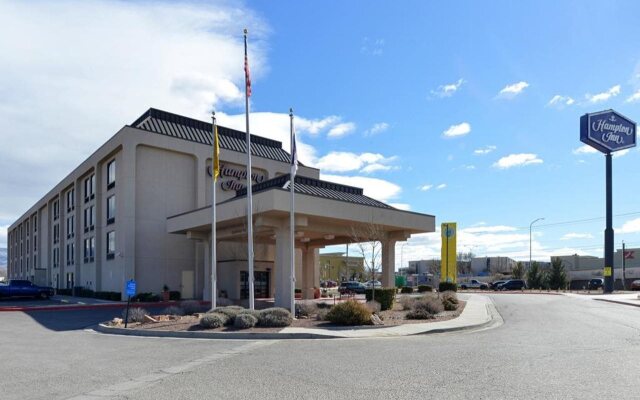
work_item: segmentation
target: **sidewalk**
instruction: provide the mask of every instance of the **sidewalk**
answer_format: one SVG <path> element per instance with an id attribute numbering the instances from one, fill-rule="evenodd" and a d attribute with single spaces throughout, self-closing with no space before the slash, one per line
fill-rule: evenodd
<path id="1" fill-rule="evenodd" d="M 502 320 L 491 300 L 487 296 L 475 295 L 461 295 L 462 299 L 468 301 L 460 317 L 450 320 L 438 322 L 415 324 L 409 324 L 387 327 L 366 326 L 357 328 L 344 327 L 326 328 L 286 328 L 276 333 L 228 332 L 181 331 L 176 332 L 141 330 L 114 328 L 101 324 L 94 328 L 97 332 L 137 336 L 221 339 L 250 339 L 254 340 L 271 339 L 312 339 L 395 337 L 434 333 L 439 333 L 480 328 L 495 324 L 501 324 Z"/>
<path id="2" fill-rule="evenodd" d="M 601 294 L 603 293 L 589 294 L 565 293 L 565 295 L 570 297 L 577 298 L 608 302 L 613 303 L 633 306 L 640 307 L 640 292 L 623 292 L 625 293 Z"/>

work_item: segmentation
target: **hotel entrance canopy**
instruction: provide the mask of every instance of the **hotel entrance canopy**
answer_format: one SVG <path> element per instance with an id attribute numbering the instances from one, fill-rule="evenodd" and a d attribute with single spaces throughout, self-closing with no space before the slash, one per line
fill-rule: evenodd
<path id="1" fill-rule="evenodd" d="M 295 176 L 295 212 L 296 247 L 305 250 L 321 248 L 325 246 L 375 240 L 382 244 L 382 282 L 384 286 L 394 286 L 395 258 L 395 242 L 407 240 L 412 234 L 435 232 L 435 216 L 400 210 L 364 195 L 362 189 L 306 177 Z M 254 239 L 256 243 L 273 244 L 276 248 L 276 271 L 289 271 L 290 264 L 287 255 L 290 250 L 289 227 L 290 197 L 290 174 L 285 174 L 253 186 L 254 224 Z M 217 242 L 231 241 L 240 242 L 246 241 L 246 188 L 236 192 L 236 196 L 217 205 Z M 169 217 L 167 221 L 167 232 L 174 234 L 184 234 L 193 239 L 210 240 L 211 226 L 211 207 L 202 208 Z M 278 293 L 287 293 L 286 288 L 277 288 L 278 282 L 287 283 L 286 276 L 276 280 L 276 306 L 280 302 Z M 375 231 L 375 237 L 367 237 L 369 233 Z M 318 286 L 320 282 L 314 282 L 314 286 Z"/>

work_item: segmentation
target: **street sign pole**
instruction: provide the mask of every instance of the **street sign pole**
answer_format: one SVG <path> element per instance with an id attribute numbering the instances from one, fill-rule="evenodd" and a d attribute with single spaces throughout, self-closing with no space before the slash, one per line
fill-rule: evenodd
<path id="1" fill-rule="evenodd" d="M 613 254 L 614 240 L 614 231 L 612 225 L 612 156 L 610 152 L 605 154 L 606 162 L 606 221 L 604 250 L 605 254 L 604 277 L 604 293 L 612 293 L 614 289 L 614 272 L 613 268 L 614 258 Z"/>
<path id="2" fill-rule="evenodd" d="M 623 240 L 622 245 L 622 284 L 623 290 L 626 290 L 626 270 L 625 272 L 626 266 L 626 253 L 625 244 Z"/>
<path id="3" fill-rule="evenodd" d="M 127 328 L 128 321 L 129 309 L 131 296 L 128 296 L 127 306 L 126 310 L 125 321 L 125 328 Z"/>

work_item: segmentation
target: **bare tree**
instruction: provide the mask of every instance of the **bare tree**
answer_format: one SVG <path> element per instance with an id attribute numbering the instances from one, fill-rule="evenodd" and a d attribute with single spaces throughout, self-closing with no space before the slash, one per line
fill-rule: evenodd
<path id="1" fill-rule="evenodd" d="M 352 226 L 351 233 L 351 239 L 355 244 L 356 248 L 356 252 L 360 254 L 363 258 L 365 271 L 369 273 L 373 282 L 375 282 L 377 270 L 380 270 L 382 254 L 382 243 L 386 238 L 386 233 L 381 226 L 372 222 L 358 228 Z M 375 283 L 372 284 L 372 300 L 375 300 Z"/>

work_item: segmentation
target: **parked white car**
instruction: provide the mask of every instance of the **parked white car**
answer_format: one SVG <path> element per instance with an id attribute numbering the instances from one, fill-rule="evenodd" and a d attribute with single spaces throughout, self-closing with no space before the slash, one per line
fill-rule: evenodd
<path id="1" fill-rule="evenodd" d="M 369 281 L 365 282 L 365 287 L 368 289 L 370 289 L 374 287 L 374 286 L 377 288 L 381 288 L 382 286 L 381 282 L 376 280 L 374 281 Z"/>
<path id="2" fill-rule="evenodd" d="M 489 285 L 485 282 L 481 282 L 475 279 L 472 279 L 467 282 L 465 282 L 459 283 L 459 287 L 464 290 L 467 289 L 480 289 L 485 290 L 489 289 Z"/>

